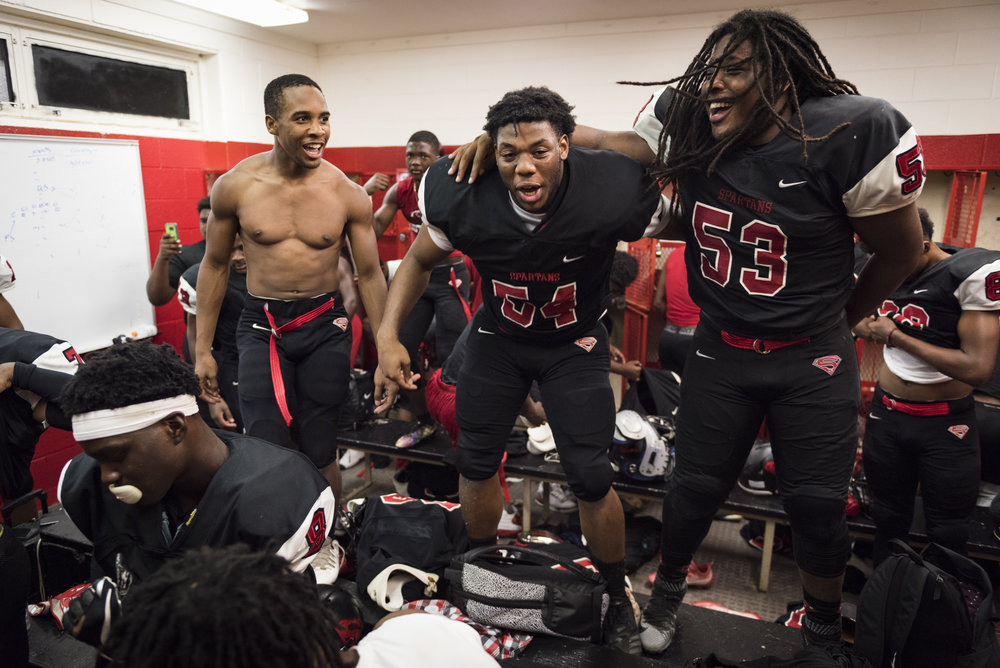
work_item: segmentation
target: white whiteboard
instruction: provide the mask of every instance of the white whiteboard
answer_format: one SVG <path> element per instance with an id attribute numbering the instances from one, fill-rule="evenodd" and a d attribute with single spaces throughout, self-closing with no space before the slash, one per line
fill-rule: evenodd
<path id="1" fill-rule="evenodd" d="M 16 276 L 16 286 L 4 294 L 28 330 L 42 332 L 71 342 L 80 353 L 106 347 L 119 335 L 147 337 L 157 333 L 153 308 L 146 298 L 145 283 L 151 268 L 138 142 L 131 141 L 0 134 L 0 253 L 10 261 Z"/>

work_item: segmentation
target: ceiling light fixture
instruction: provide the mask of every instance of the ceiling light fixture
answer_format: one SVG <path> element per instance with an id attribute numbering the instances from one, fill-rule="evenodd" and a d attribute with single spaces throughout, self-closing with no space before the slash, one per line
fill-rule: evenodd
<path id="1" fill-rule="evenodd" d="M 200 9 L 264 27 L 268 27 L 308 22 L 309 17 L 306 11 L 282 3 L 277 0 L 176 0 L 177 2 L 195 7 Z"/>

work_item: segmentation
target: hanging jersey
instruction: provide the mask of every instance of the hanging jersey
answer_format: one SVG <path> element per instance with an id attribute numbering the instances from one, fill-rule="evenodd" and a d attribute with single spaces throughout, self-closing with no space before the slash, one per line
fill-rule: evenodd
<path id="1" fill-rule="evenodd" d="M 420 228 L 424 222 L 422 214 L 418 205 L 417 190 L 413 181 L 412 177 L 407 177 L 397 182 L 396 189 L 396 199 L 399 210 L 407 221 L 414 235 L 418 233 Z"/>
<path id="2" fill-rule="evenodd" d="M 0 255 L 0 295 L 14 287 L 15 287 L 16 281 L 15 273 L 11 264 L 4 256 Z"/>
<path id="3" fill-rule="evenodd" d="M 591 330 L 607 308 L 610 270 L 617 242 L 655 234 L 662 226 L 659 214 L 661 196 L 640 164 L 621 154 L 571 147 L 563 168 L 563 179 L 554 201 L 538 225 L 529 232 L 497 170 L 489 172 L 472 185 L 457 182 L 447 173 L 451 160 L 437 160 L 424 175 L 421 186 L 421 204 L 426 222 L 447 239 L 439 247 L 460 250 L 471 257 L 482 278 L 481 290 L 488 328 L 511 338 L 544 345 L 565 343 Z"/>
<path id="4" fill-rule="evenodd" d="M 83 453 L 66 464 L 59 480 L 58 497 L 75 525 L 94 543 L 94 561 L 117 583 L 123 594 L 132 582 L 145 579 L 169 559 L 179 556 L 184 551 L 204 546 L 221 547 L 241 542 L 256 550 L 271 550 L 288 561 L 294 571 L 303 571 L 323 544 L 332 522 L 336 505 L 332 490 L 315 467 L 303 454 L 251 437 L 217 431 L 230 453 L 211 481 L 195 511 L 174 526 L 167 528 L 165 502 L 154 505 L 127 505 L 117 501 L 102 482 L 99 462 Z"/>
<path id="5" fill-rule="evenodd" d="M 236 330 L 244 305 L 247 293 L 246 274 L 242 274 L 230 267 L 229 277 L 219 312 L 213 345 L 213 349 L 236 352 Z M 178 287 L 177 298 L 184 311 L 197 316 L 197 279 L 200 262 L 187 269 L 181 277 Z"/>
<path id="6" fill-rule="evenodd" d="M 681 211 L 689 242 L 686 249 L 691 294 L 706 318 L 720 328 L 739 335 L 756 338 L 793 339 L 825 331 L 841 319 L 853 285 L 853 231 L 848 217 L 864 217 L 895 210 L 915 201 L 921 190 L 924 174 L 920 145 L 911 124 L 886 101 L 858 96 L 842 95 L 807 99 L 800 107 L 808 136 L 824 136 L 846 121 L 850 124 L 822 141 L 808 143 L 808 161 L 803 164 L 801 143 L 781 133 L 765 145 L 739 147 L 723 157 L 710 177 L 701 173 L 683 178 L 680 183 Z M 665 89 L 640 114 L 634 127 L 655 152 L 672 89 Z"/>
<path id="7" fill-rule="evenodd" d="M 958 322 L 964 310 L 989 311 L 1000 311 L 1000 252 L 979 248 L 966 248 L 957 250 L 900 286 L 878 309 L 878 314 L 891 318 L 904 333 L 938 347 L 957 349 L 961 343 L 958 333 Z M 898 348 L 886 347 L 883 352 L 886 365 L 893 373 L 904 380 L 919 383 L 935 383 L 950 379 L 922 360 Z"/>

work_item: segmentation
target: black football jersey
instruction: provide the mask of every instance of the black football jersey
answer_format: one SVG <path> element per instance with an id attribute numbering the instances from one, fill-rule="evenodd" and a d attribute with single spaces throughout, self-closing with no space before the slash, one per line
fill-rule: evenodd
<path id="1" fill-rule="evenodd" d="M 437 160 L 424 176 L 424 219 L 442 231 L 454 247 L 470 256 L 481 276 L 482 303 L 492 331 L 517 339 L 543 345 L 569 342 L 593 328 L 607 308 L 610 269 L 618 240 L 635 241 L 644 235 L 660 202 L 661 195 L 638 162 L 617 153 L 571 148 L 564 164 L 563 179 L 554 202 L 540 224 L 531 232 L 515 211 L 507 188 L 497 170 L 490 171 L 472 185 L 448 176 L 449 160 Z"/>
<path id="2" fill-rule="evenodd" d="M 73 522 L 94 544 L 94 561 L 115 581 L 124 595 L 131 583 L 145 579 L 169 559 L 202 546 L 221 547 L 241 542 L 256 550 L 269 549 L 287 560 L 295 571 L 304 570 L 323 543 L 334 517 L 336 504 L 332 490 L 305 455 L 255 438 L 219 431 L 214 432 L 229 447 L 229 456 L 212 478 L 194 513 L 176 523 L 172 537 L 165 527 L 166 503 L 151 505 L 127 505 L 115 499 L 101 479 L 100 463 L 84 453 L 67 462 L 60 478 L 58 497 Z"/>
<path id="3" fill-rule="evenodd" d="M 957 327 L 963 310 L 1000 311 L 1000 252 L 979 248 L 959 249 L 903 284 L 878 309 L 879 315 L 890 317 L 907 334 L 938 347 L 957 349 L 960 345 Z"/>
<path id="4" fill-rule="evenodd" d="M 229 277 L 218 316 L 213 348 L 221 354 L 231 353 L 235 356 L 236 348 L 235 338 L 238 324 L 243 308 L 247 292 L 246 274 L 241 274 L 230 266 Z M 197 315 L 197 277 L 200 267 L 200 262 L 188 268 L 181 277 L 178 287 L 177 298 L 185 312 Z"/>
<path id="5" fill-rule="evenodd" d="M 853 230 L 848 219 L 893 211 L 915 200 L 921 191 L 924 173 L 920 147 L 912 125 L 886 101 L 867 97 L 843 95 L 805 100 L 801 108 L 807 135 L 821 138 L 845 121 L 850 124 L 823 141 L 808 143 L 808 161 L 803 164 L 801 143 L 781 133 L 766 145 L 737 147 L 722 159 L 711 176 L 697 173 L 680 182 L 682 213 L 689 242 L 686 247 L 690 294 L 708 319 L 722 329 L 749 337 L 788 339 L 824 331 L 841 319 L 853 285 Z M 671 90 L 666 88 L 639 116 L 634 129 L 655 150 Z"/>

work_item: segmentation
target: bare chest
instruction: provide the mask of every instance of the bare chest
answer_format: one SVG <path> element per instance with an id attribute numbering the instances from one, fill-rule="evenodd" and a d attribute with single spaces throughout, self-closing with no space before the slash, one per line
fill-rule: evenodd
<path id="1" fill-rule="evenodd" d="M 276 184 L 257 183 L 247 189 L 240 201 L 238 212 L 241 233 L 246 242 L 262 245 L 271 245 L 294 240 L 319 250 L 339 244 L 347 217 L 347 210 L 334 189 L 323 181 L 312 184 Z"/>

